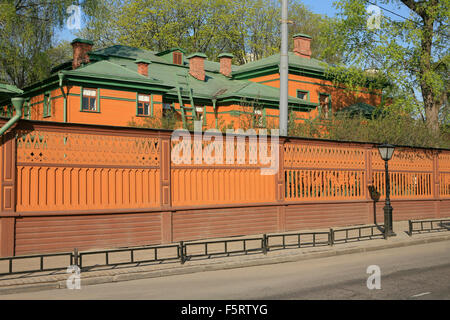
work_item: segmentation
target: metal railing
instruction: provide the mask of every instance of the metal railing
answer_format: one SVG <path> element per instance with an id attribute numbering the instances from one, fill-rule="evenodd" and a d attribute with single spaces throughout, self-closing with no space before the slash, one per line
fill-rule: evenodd
<path id="1" fill-rule="evenodd" d="M 409 227 L 409 231 L 408 232 L 411 237 L 414 232 L 420 233 L 429 232 L 450 231 L 450 218 L 445 218 L 443 219 L 436 219 L 414 220 L 408 220 Z M 417 228 L 414 227 L 417 226 Z"/>
<path id="2" fill-rule="evenodd" d="M 350 241 L 354 241 L 369 240 L 377 238 L 377 239 L 382 238 L 386 239 L 386 235 L 384 231 L 384 226 L 380 225 L 371 225 L 367 226 L 360 226 L 347 228 L 337 229 L 330 229 L 331 237 L 331 245 L 342 242 L 346 243 Z M 368 232 L 364 233 L 365 230 L 368 230 Z M 344 235 L 343 237 L 340 235 Z"/>
<path id="3" fill-rule="evenodd" d="M 75 256 L 74 252 L 64 252 L 62 253 L 54 253 L 48 254 L 30 255 L 7 257 L 0 258 L 0 265 L 3 261 L 7 261 L 8 267 L 7 265 L 8 272 L 0 272 L 0 275 L 17 274 L 29 273 L 40 272 L 55 271 L 64 269 L 71 265 L 75 264 Z M 45 267 L 47 260 L 51 258 L 58 257 L 62 256 L 67 256 L 68 260 L 64 267 L 56 266 L 58 267 Z M 18 266 L 15 266 L 15 262 L 22 261 L 26 261 L 26 260 L 33 265 L 31 268 L 26 268 Z M 34 267 L 34 265 L 38 265 L 38 267 Z"/>
<path id="4" fill-rule="evenodd" d="M 96 251 L 79 252 L 78 256 L 79 260 L 77 265 L 82 269 L 85 268 L 103 266 L 111 266 L 131 264 L 135 264 L 157 262 L 163 262 L 171 260 L 180 260 L 181 256 L 180 247 L 177 243 L 173 245 L 151 246 L 135 247 Z M 94 256 L 93 262 L 86 261 L 89 256 Z M 121 253 L 127 253 L 129 256 L 116 257 Z M 104 257 L 103 264 L 99 259 L 100 255 Z M 140 258 L 137 254 L 142 253 Z M 162 253 L 161 251 L 167 251 Z M 172 249 L 174 250 L 167 250 Z"/>
<path id="5" fill-rule="evenodd" d="M 331 245 L 330 239 L 330 232 L 305 232 L 301 233 L 275 234 L 267 236 L 268 244 L 268 250 L 279 249 L 296 248 L 311 247 L 320 246 Z"/>
<path id="6" fill-rule="evenodd" d="M 241 239 L 221 240 L 209 241 L 191 242 L 186 243 L 181 241 L 180 245 L 182 249 L 184 261 L 182 263 L 193 258 L 201 257 L 205 257 L 209 258 L 213 256 L 223 255 L 228 256 L 232 254 L 246 254 L 264 251 L 265 243 L 265 235 L 262 237 L 257 237 Z M 230 247 L 230 244 L 234 244 L 234 248 Z M 252 246 L 252 242 L 257 244 Z"/>
<path id="7" fill-rule="evenodd" d="M 127 265 L 138 265 L 144 263 L 161 263 L 169 261 L 179 261 L 183 264 L 194 258 L 209 258 L 217 256 L 229 256 L 233 254 L 267 253 L 269 251 L 293 248 L 299 248 L 323 246 L 329 246 L 339 243 L 355 240 L 372 239 L 384 237 L 382 226 L 372 225 L 328 230 L 329 231 L 269 234 L 264 234 L 260 237 L 221 240 L 181 242 L 174 244 L 120 248 L 108 250 L 100 250 L 80 252 L 75 248 L 73 252 L 69 252 L 50 254 L 19 256 L 0 258 L 0 269 L 2 261 L 8 261 L 7 272 L 0 273 L 0 275 L 5 275 L 23 273 L 31 273 L 43 271 L 52 271 L 63 270 L 72 265 L 76 265 L 82 270 L 87 270 L 96 267 Z M 13 268 L 14 262 L 26 259 L 37 259 L 39 263 L 39 268 L 33 267 L 27 269 L 23 266 L 17 270 Z M 45 260 L 54 257 L 60 257 L 66 255 L 69 259 L 64 263 L 60 262 L 60 266 L 45 267 Z M 440 221 L 450 222 L 449 219 Z M 364 230 L 370 231 L 364 234 Z M 339 237 L 342 233 L 345 237 Z"/>

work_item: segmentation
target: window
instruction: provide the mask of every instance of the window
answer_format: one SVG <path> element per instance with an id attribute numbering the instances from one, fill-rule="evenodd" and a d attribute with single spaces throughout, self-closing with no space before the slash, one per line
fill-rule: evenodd
<path id="1" fill-rule="evenodd" d="M 164 116 L 171 113 L 172 107 L 170 103 L 163 103 L 163 116 Z"/>
<path id="2" fill-rule="evenodd" d="M 150 96 L 148 95 L 143 95 L 139 94 L 138 96 L 137 111 L 137 115 L 140 116 L 146 116 L 150 115 L 149 109 L 150 101 Z"/>
<path id="3" fill-rule="evenodd" d="M 97 90 L 95 89 L 82 89 L 82 105 L 81 110 L 84 111 L 97 111 Z"/>
<path id="4" fill-rule="evenodd" d="M 319 93 L 319 105 L 321 113 L 321 117 L 328 119 L 329 115 L 331 111 L 331 97 L 329 94 L 323 93 Z"/>
<path id="5" fill-rule="evenodd" d="M 46 93 L 44 94 L 43 111 L 43 115 L 44 117 L 48 117 L 51 116 L 51 98 L 50 93 Z"/>
<path id="6" fill-rule="evenodd" d="M 308 91 L 297 90 L 297 98 L 305 100 L 309 100 L 309 95 Z"/>
<path id="7" fill-rule="evenodd" d="M 182 63 L 182 53 L 180 52 L 173 52 L 173 63 L 179 65 L 183 64 Z"/>

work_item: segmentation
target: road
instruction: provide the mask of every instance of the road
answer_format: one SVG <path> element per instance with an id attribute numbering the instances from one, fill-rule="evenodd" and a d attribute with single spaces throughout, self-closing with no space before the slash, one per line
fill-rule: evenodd
<path id="1" fill-rule="evenodd" d="M 370 299 L 450 299 L 450 241 L 426 244 L 347 255 L 303 261 L 209 272 L 96 285 L 84 286 L 79 290 L 62 289 L 0 296 L 1 299 L 207 299 Z M 366 272 L 369 265 L 378 265 L 381 271 L 381 289 L 368 290 L 366 281 L 370 275 Z"/>

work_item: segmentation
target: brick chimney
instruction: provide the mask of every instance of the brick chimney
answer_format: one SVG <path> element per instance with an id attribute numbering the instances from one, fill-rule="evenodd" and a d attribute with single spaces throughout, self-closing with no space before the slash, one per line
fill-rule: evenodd
<path id="1" fill-rule="evenodd" d="M 308 35 L 298 33 L 300 34 L 296 34 L 293 36 L 294 42 L 294 53 L 299 56 L 302 57 L 310 59 L 311 57 L 311 48 L 310 50 L 311 37 Z"/>
<path id="2" fill-rule="evenodd" d="M 203 81 L 205 80 L 205 76 L 204 61 L 206 59 L 206 55 L 202 53 L 194 53 L 187 57 L 189 61 L 189 69 L 190 67 L 189 73 L 194 77 L 199 80 Z"/>
<path id="3" fill-rule="evenodd" d="M 233 55 L 229 53 L 223 53 L 218 56 L 219 57 L 220 65 L 220 73 L 228 77 L 231 77 L 232 67 L 232 61 Z"/>
<path id="4" fill-rule="evenodd" d="M 77 69 L 81 64 L 89 63 L 90 62 L 88 54 L 92 49 L 93 45 L 93 41 L 77 38 L 71 42 L 71 44 L 73 48 L 73 58 L 72 67 L 73 69 Z"/>
<path id="5" fill-rule="evenodd" d="M 137 69 L 138 73 L 146 77 L 148 77 L 148 67 L 151 62 L 147 60 L 141 59 L 137 60 L 135 62 L 137 65 Z"/>

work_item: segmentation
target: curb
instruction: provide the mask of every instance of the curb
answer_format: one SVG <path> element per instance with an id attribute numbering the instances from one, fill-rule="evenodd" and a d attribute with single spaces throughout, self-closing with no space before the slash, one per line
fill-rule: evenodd
<path id="1" fill-rule="evenodd" d="M 411 246 L 423 244 L 450 240 L 450 235 L 444 235 L 421 239 L 359 248 L 333 249 L 320 252 L 315 252 L 268 258 L 263 257 L 256 260 L 241 261 L 231 262 L 223 264 L 217 264 L 193 266 L 183 266 L 172 269 L 151 271 L 139 271 L 114 275 L 107 275 L 95 276 L 87 278 L 81 278 L 81 285 L 92 285 L 134 280 L 189 274 L 200 272 L 214 271 L 249 267 L 274 264 L 324 258 L 341 255 L 369 252 L 386 249 Z M 59 281 L 20 285 L 16 285 L 5 287 L 0 287 L 0 295 L 58 289 L 66 289 L 66 280 Z"/>

